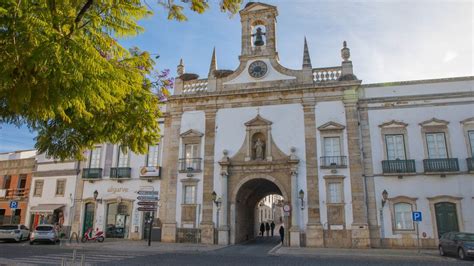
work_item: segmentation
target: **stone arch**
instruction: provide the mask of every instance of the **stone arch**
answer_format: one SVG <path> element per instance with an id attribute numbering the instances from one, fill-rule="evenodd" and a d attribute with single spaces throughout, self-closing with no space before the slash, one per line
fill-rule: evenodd
<path id="1" fill-rule="evenodd" d="M 255 208 L 259 201 L 266 196 L 273 194 L 278 194 L 282 196 L 286 202 L 289 198 L 288 190 L 278 179 L 266 174 L 256 174 L 258 173 L 248 175 L 240 180 L 231 192 L 230 205 L 230 224 L 231 244 L 237 243 L 251 239 L 255 236 Z"/>

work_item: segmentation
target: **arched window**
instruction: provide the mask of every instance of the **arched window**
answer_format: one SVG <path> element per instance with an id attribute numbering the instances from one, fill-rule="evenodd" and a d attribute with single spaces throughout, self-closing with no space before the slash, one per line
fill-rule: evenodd
<path id="1" fill-rule="evenodd" d="M 395 223 L 395 229 L 398 230 L 413 230 L 414 228 L 412 217 L 412 205 L 408 203 L 406 203 L 400 202 L 402 203 L 397 203 L 393 205 L 394 209 Z"/>

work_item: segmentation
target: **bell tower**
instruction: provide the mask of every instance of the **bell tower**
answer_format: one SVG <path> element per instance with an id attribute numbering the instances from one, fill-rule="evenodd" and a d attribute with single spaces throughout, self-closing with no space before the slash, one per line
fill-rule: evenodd
<path id="1" fill-rule="evenodd" d="M 255 2 L 249 2 L 240 12 L 242 28 L 242 49 L 240 58 L 245 60 L 250 58 L 259 57 L 279 58 L 276 49 L 276 17 L 279 15 L 276 7 L 271 5 Z"/>

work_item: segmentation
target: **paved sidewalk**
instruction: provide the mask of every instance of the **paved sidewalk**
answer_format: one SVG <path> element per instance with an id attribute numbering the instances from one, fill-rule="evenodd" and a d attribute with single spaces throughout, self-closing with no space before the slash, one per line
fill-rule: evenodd
<path id="1" fill-rule="evenodd" d="M 106 239 L 103 243 L 93 242 L 79 243 L 66 241 L 60 244 L 63 248 L 76 249 L 95 249 L 134 252 L 134 251 L 147 252 L 203 252 L 217 250 L 227 246 L 213 245 L 200 244 L 182 243 L 175 243 L 151 242 L 151 247 L 148 246 L 148 242 L 144 240 L 140 240 Z"/>
<path id="2" fill-rule="evenodd" d="M 405 258 L 409 259 L 411 258 L 424 259 L 422 258 L 431 259 L 440 259 L 444 260 L 445 258 L 438 255 L 438 251 L 434 249 L 422 249 L 419 253 L 417 249 L 378 249 L 374 248 L 370 249 L 354 249 L 332 248 L 325 248 L 283 247 L 280 244 L 271 250 L 268 254 L 277 255 L 284 255 L 307 256 L 315 256 L 348 257 L 381 257 L 389 259 L 390 258 Z"/>

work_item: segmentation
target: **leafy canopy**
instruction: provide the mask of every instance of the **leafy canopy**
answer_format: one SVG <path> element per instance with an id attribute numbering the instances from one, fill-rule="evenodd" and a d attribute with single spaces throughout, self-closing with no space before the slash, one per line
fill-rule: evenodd
<path id="1" fill-rule="evenodd" d="M 127 50 L 116 40 L 120 38 L 136 35 L 145 30 L 137 24 L 139 20 L 152 14 L 145 1 L 139 0 L 2 0 L 0 4 L 0 101 L 0 123 L 25 124 L 37 133 L 35 148 L 55 158 L 82 158 L 82 150 L 91 148 L 94 144 L 106 142 L 119 143 L 126 148 L 138 153 L 145 153 L 148 145 L 158 143 L 160 135 L 157 119 L 161 116 L 160 106 L 173 84 L 168 71 L 158 72 L 154 71 L 154 62 L 149 53 L 135 48 Z M 209 7 L 206 0 L 158 1 L 167 10 L 169 19 L 185 20 L 184 7 L 201 14 Z M 240 6 L 241 0 L 221 0 L 221 11 L 235 13 Z"/>

